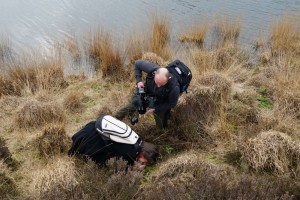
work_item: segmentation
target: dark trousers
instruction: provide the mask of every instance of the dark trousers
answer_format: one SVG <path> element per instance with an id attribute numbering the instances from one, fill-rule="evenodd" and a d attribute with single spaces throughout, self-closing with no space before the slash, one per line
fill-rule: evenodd
<path id="1" fill-rule="evenodd" d="M 170 110 L 166 110 L 168 111 L 154 112 L 154 119 L 155 117 L 156 126 L 160 129 L 162 129 L 167 128 L 168 124 L 168 120 L 170 117 Z M 136 111 L 136 109 L 132 103 L 132 101 L 124 106 L 112 115 L 116 118 L 120 120 L 124 119 L 124 117 L 128 116 L 132 116 Z"/>

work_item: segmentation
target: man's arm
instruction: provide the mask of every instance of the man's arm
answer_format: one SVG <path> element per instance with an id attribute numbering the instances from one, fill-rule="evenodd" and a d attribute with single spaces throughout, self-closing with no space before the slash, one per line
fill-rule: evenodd
<path id="1" fill-rule="evenodd" d="M 135 63 L 135 70 L 134 68 L 136 80 L 137 83 L 142 81 L 142 71 L 148 73 L 150 73 L 154 71 L 159 68 L 159 66 L 155 64 L 151 63 L 147 61 L 141 60 L 137 60 Z"/>
<path id="2" fill-rule="evenodd" d="M 176 86 L 170 93 L 168 98 L 168 102 L 158 105 L 154 107 L 156 112 L 165 111 L 175 107 L 178 101 L 180 95 L 180 91 L 178 86 Z"/>

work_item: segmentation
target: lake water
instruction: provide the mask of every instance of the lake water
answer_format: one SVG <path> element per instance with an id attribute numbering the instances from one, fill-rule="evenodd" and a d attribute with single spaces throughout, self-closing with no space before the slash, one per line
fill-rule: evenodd
<path id="1" fill-rule="evenodd" d="M 19 48 L 24 48 L 38 46 L 47 47 L 52 41 L 63 38 L 67 35 L 73 35 L 80 36 L 101 27 L 110 32 L 119 39 L 123 39 L 132 29 L 145 26 L 151 17 L 152 13 L 157 12 L 164 14 L 168 17 L 171 25 L 174 39 L 181 29 L 189 24 L 199 21 L 213 21 L 216 15 L 225 15 L 233 19 L 242 19 L 242 26 L 240 38 L 242 44 L 249 44 L 254 40 L 266 33 L 270 30 L 270 25 L 283 16 L 292 16 L 300 20 L 300 0 L 203 0 L 0 0 L 0 36 L 9 38 L 14 47 Z"/>

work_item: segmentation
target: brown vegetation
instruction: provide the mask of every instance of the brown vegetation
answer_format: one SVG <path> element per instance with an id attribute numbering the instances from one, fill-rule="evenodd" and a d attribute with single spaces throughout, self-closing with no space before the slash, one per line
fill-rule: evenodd
<path id="1" fill-rule="evenodd" d="M 183 34 L 179 37 L 179 41 L 183 43 L 193 43 L 201 47 L 203 46 L 204 40 L 209 29 L 209 26 L 206 24 L 202 25 L 195 26 L 188 32 L 190 33 Z"/>
<path id="2" fill-rule="evenodd" d="M 300 37 L 299 39 L 300 30 L 297 25 L 296 21 L 292 20 L 293 19 L 283 18 L 285 19 L 281 19 L 278 23 L 274 24 L 272 28 L 271 45 L 272 54 L 279 55 L 279 54 L 290 53 L 300 53 L 299 46 Z"/>
<path id="3" fill-rule="evenodd" d="M 126 45 L 125 53 L 128 59 L 129 65 L 133 65 L 134 64 L 136 60 L 141 59 L 141 58 L 143 54 L 144 50 L 150 48 L 145 44 L 145 40 L 147 40 L 136 33 L 132 33 L 134 34 L 130 35 Z"/>
<path id="4" fill-rule="evenodd" d="M 69 148 L 71 142 L 69 137 L 66 134 L 65 130 L 64 125 L 60 124 L 48 124 L 44 129 L 43 133 L 39 136 L 37 137 L 33 143 L 33 145 L 38 151 L 40 156 L 43 157 L 49 158 L 62 153 L 66 153 Z"/>
<path id="5" fill-rule="evenodd" d="M 142 60 L 146 60 L 147 61 L 155 64 L 159 66 L 163 67 L 167 66 L 168 62 L 167 62 L 162 58 L 156 54 L 152 52 L 147 52 L 143 54 L 141 58 Z"/>
<path id="6" fill-rule="evenodd" d="M 12 178 L 10 173 L 7 167 L 3 162 L 4 161 L 0 160 L 0 197 L 2 199 L 10 199 L 15 198 L 18 194 L 18 192 L 15 180 Z"/>
<path id="7" fill-rule="evenodd" d="M 285 175 L 290 174 L 290 176 L 298 176 L 300 172 L 300 165 L 299 167 L 300 159 L 300 146 L 297 142 L 293 141 L 291 137 L 283 133 L 278 132 L 274 131 L 270 131 L 266 132 L 263 132 L 255 138 L 248 140 L 244 145 L 241 152 L 244 158 L 255 171 L 262 172 L 271 172 L 280 175 Z"/>
<path id="8" fill-rule="evenodd" d="M 70 111 L 73 112 L 80 112 L 82 110 L 83 106 L 82 102 L 83 96 L 80 92 L 76 91 L 72 92 L 70 92 L 65 98 L 63 103 L 65 108 Z"/>
<path id="9" fill-rule="evenodd" d="M 91 37 L 88 46 L 88 51 L 90 56 L 95 60 L 96 64 L 96 69 L 101 70 L 102 74 L 102 77 L 108 77 L 113 79 L 114 80 L 123 80 L 125 77 L 124 65 L 124 61 L 121 56 L 121 53 L 119 49 L 113 45 L 111 37 L 112 36 L 108 33 L 104 33 L 100 31 L 98 31 L 92 36 Z"/>
<path id="10" fill-rule="evenodd" d="M 267 182 L 271 179 L 267 177 L 256 179 L 248 175 L 239 175 L 235 169 L 226 165 L 217 165 L 203 157 L 199 156 L 193 152 L 188 152 L 168 160 L 155 169 L 148 178 L 148 182 L 141 189 L 142 195 L 137 199 L 187 199 L 191 198 L 200 199 L 246 199 L 251 198 L 254 196 L 258 199 L 271 199 L 278 198 L 293 199 L 293 196 L 286 193 L 287 189 L 293 191 L 294 186 L 287 181 L 282 180 L 277 182 Z M 280 188 L 277 184 L 280 183 Z"/>
<path id="11" fill-rule="evenodd" d="M 162 17 L 160 18 L 157 16 L 155 16 L 152 20 L 151 28 L 150 45 L 150 51 L 155 53 L 165 59 L 169 59 L 170 57 L 170 55 L 167 48 L 166 48 L 168 40 L 169 40 L 170 34 L 169 26 L 168 21 L 166 17 Z"/>
<path id="12" fill-rule="evenodd" d="M 296 29 L 291 28 L 290 23 L 280 24 L 274 28 L 269 43 L 257 44 L 257 58 L 250 61 L 249 52 L 240 49 L 237 42 L 241 25 L 237 21 L 219 20 L 216 25 L 211 46 L 204 39 L 209 30 L 202 26 L 194 32 L 183 33 L 184 42 L 195 42 L 200 45 L 181 45 L 172 56 L 169 42 L 170 28 L 167 20 L 155 17 L 152 22 L 149 33 L 145 38 L 135 35 L 130 39 L 124 53 L 115 46 L 110 34 L 98 31 L 94 33 L 86 47 L 99 72 L 95 80 L 87 80 L 83 76 L 64 78 L 63 59 L 55 57 L 42 61 L 33 59 L 26 60 L 16 67 L 10 66 L 4 69 L 0 58 L 0 125 L 0 198 L 13 199 L 254 199 L 300 199 L 299 167 L 300 159 L 299 135 L 300 125 L 300 81 L 299 60 L 296 34 Z M 143 59 L 165 67 L 171 57 L 178 57 L 192 69 L 193 79 L 187 93 L 182 94 L 176 107 L 172 110 L 169 128 L 162 130 L 156 129 L 154 116 L 141 117 L 138 124 L 132 127 L 145 140 L 158 145 L 161 151 L 158 165 L 147 167 L 144 173 L 129 171 L 125 173 L 126 162 L 110 159 L 106 167 L 101 167 L 90 161 L 85 162 L 79 159 L 67 157 L 66 152 L 70 145 L 70 137 L 89 121 L 94 120 L 101 114 L 110 114 L 115 111 L 129 100 L 134 89 L 134 81 L 128 81 L 129 73 L 133 76 L 132 66 L 136 59 Z M 75 37 L 62 46 L 76 57 L 79 47 Z M 19 168 L 15 168 L 8 161 L 12 159 L 19 161 Z M 130 124 L 127 118 L 123 122 Z M 69 83 L 71 87 L 65 88 Z"/>
<path id="13" fill-rule="evenodd" d="M 18 162 L 16 160 L 12 158 L 12 154 L 11 153 L 6 145 L 6 143 L 4 139 L 0 137 L 0 161 L 2 161 L 9 167 L 13 170 L 16 170 L 18 166 Z"/>
<path id="14" fill-rule="evenodd" d="M 61 106 L 55 104 L 49 103 L 44 103 L 36 101 L 37 100 L 33 100 L 28 102 L 16 113 L 16 124 L 21 128 L 38 127 L 47 123 L 56 122 L 58 122 L 63 123 L 65 120 L 65 115 L 63 110 Z"/>
<path id="15" fill-rule="evenodd" d="M 215 28 L 214 31 L 215 41 L 217 41 L 217 45 L 225 46 L 229 44 L 236 44 L 238 38 L 240 33 L 241 26 L 241 22 L 239 21 L 234 21 L 227 18 L 225 18 L 219 17 L 216 22 Z"/>
<path id="16" fill-rule="evenodd" d="M 54 61 L 53 63 L 48 63 L 46 62 L 42 64 L 38 64 L 35 66 L 23 67 L 19 67 L 21 66 L 11 68 L 7 73 L 1 74 L 0 79 L 0 96 L 5 95 L 12 95 L 21 96 L 25 94 L 34 94 L 37 90 L 41 89 L 50 90 L 56 90 L 60 88 L 63 88 L 67 86 L 67 84 L 64 78 L 63 66 L 59 64 Z"/>
<path id="17" fill-rule="evenodd" d="M 71 159 L 65 158 L 57 158 L 52 160 L 40 169 L 33 172 L 31 172 L 32 181 L 30 185 L 30 194 L 31 198 L 44 199 L 54 199 L 66 197 L 68 194 L 71 198 L 71 192 L 75 190 L 78 183 L 76 179 L 76 173 L 75 163 Z"/>

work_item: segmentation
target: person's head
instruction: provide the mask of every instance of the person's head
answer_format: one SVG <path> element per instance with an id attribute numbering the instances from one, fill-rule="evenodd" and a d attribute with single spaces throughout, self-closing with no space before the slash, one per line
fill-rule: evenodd
<path id="1" fill-rule="evenodd" d="M 142 152 L 144 159 L 148 160 L 147 161 L 147 165 L 151 165 L 155 163 L 156 162 L 159 155 L 159 152 L 157 146 L 154 145 L 154 144 L 146 142 L 143 142 Z"/>
<path id="2" fill-rule="evenodd" d="M 159 69 L 155 71 L 155 73 L 154 80 L 157 86 L 160 87 L 165 85 L 171 77 L 169 72 L 168 69 L 164 68 L 159 68 Z"/>

